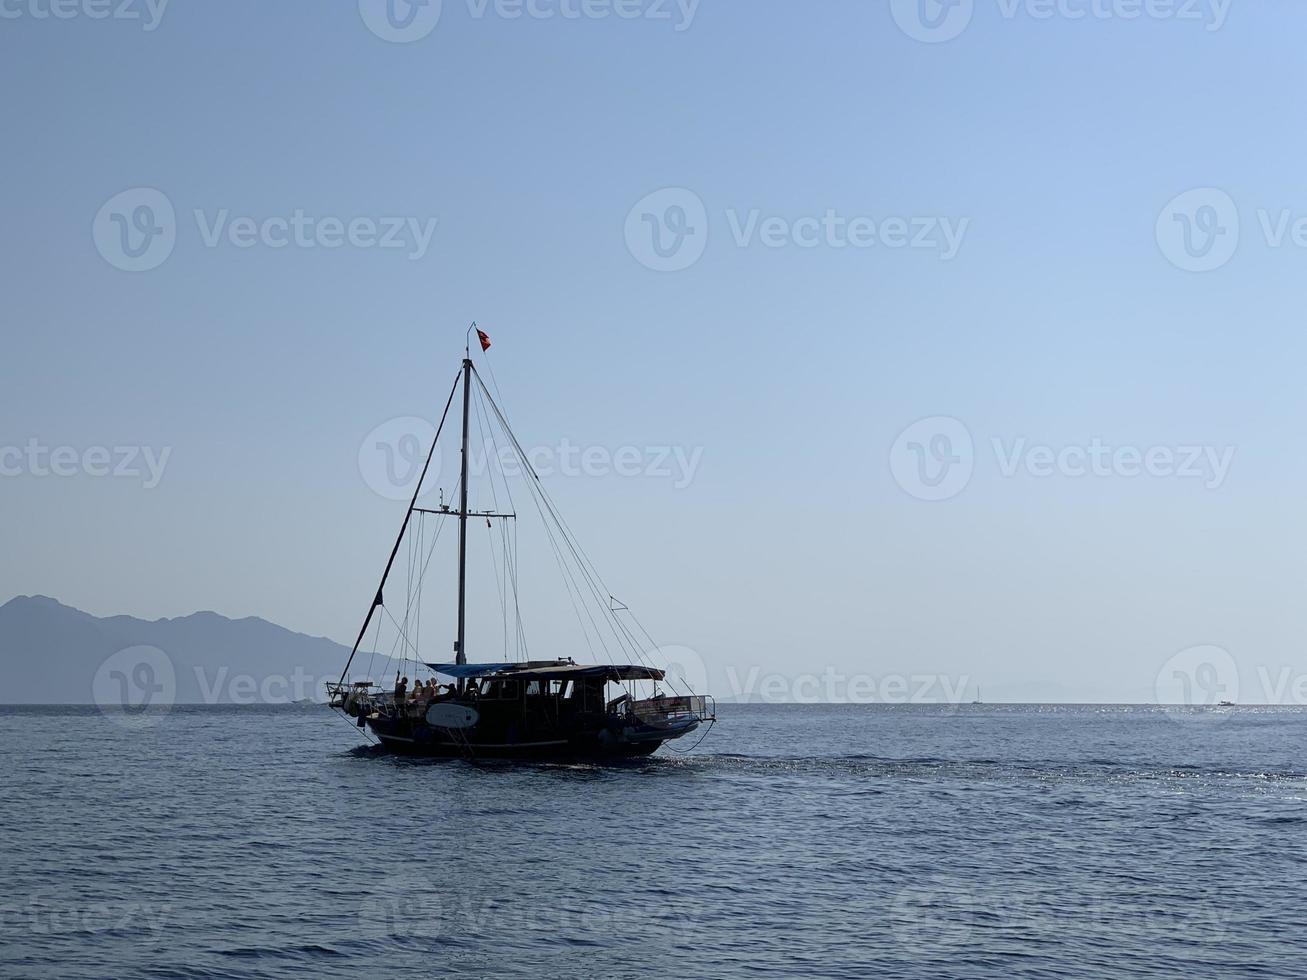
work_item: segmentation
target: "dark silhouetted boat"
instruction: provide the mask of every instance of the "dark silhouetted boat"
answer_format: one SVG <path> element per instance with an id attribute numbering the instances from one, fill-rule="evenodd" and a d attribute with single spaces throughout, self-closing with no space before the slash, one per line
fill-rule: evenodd
<path id="1" fill-rule="evenodd" d="M 327 686 L 331 707 L 344 712 L 389 751 L 411 755 L 529 759 L 619 758 L 645 756 L 715 720 L 715 703 L 706 694 L 671 689 L 677 682 L 652 663 L 636 641 L 632 625 L 648 637 L 626 607 L 607 594 L 596 571 L 574 539 L 472 361 L 469 350 L 456 379 L 379 586 L 339 681 Z M 511 523 L 518 515 L 498 510 L 468 510 L 469 417 L 475 396 L 479 421 L 492 420 L 502 429 L 556 550 L 573 602 L 584 599 L 591 632 L 585 641 L 593 651 L 596 639 L 606 655 L 614 647 L 630 662 L 577 663 L 573 658 L 471 663 L 466 656 L 468 519 Z M 386 608 L 384 593 L 406 535 L 412 535 L 415 519 L 458 522 L 457 632 L 454 663 L 428 662 L 418 656 L 416 638 L 408 636 L 409 612 L 385 617 L 397 626 L 408 659 L 430 671 L 429 681 L 408 687 L 400 676 L 393 685 L 350 679 L 350 670 L 373 623 Z M 457 507 L 442 503 L 437 511 L 417 507 L 439 438 L 460 387 L 462 396 L 461 462 Z M 515 547 L 505 544 L 503 590 L 516 609 L 517 577 Z M 483 352 L 489 347 L 489 337 L 477 330 Z M 406 602 L 411 602 L 415 586 L 405 587 Z M 583 632 L 588 621 L 577 612 Z M 519 615 L 517 637 L 523 637 Z"/>

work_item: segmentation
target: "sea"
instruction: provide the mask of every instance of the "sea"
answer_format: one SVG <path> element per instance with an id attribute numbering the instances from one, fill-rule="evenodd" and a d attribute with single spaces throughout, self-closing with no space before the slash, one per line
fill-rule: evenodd
<path id="1" fill-rule="evenodd" d="M 563 977 L 1118 978 L 1307 978 L 1307 711 L 1298 708 L 1023 705 L 722 705 L 712 729 L 638 762 L 614 766 L 405 760 L 366 746 L 347 720 L 321 706 L 183 707 L 147 716 L 105 715 L 95 708 L 0 708 L 4 790 L 0 795 L 0 976 L 7 978 L 223 978 Z"/>

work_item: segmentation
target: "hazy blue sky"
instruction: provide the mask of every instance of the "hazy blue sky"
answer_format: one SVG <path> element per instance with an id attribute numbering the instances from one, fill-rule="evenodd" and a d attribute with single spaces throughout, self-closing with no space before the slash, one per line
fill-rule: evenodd
<path id="1" fill-rule="evenodd" d="M 1307 212 L 1301 101 L 1307 8 L 1292 2 L 974 0 L 954 8 L 910 4 L 622 0 L 629 18 L 570 17 L 580 0 L 539 0 L 532 15 L 475 0 L 446 0 L 435 28 L 418 9 L 402 43 L 387 42 L 384 3 L 230 0 L 150 8 L 141 0 L 102 20 L 95 0 L 68 1 L 66 20 L 47 16 L 49 0 L 0 3 L 4 324 L 0 596 L 42 592 L 97 614 L 181 615 L 203 607 L 352 641 L 404 506 L 375 493 L 360 469 L 360 446 L 390 418 L 439 415 L 471 319 L 493 335 L 492 364 L 524 443 L 638 449 L 649 470 L 660 446 L 701 453 L 692 477 L 551 477 L 550 488 L 616 593 L 637 609 L 658 640 L 699 650 L 719 691 L 731 671 L 968 677 L 991 697 L 1149 700 L 1172 655 L 1203 643 L 1231 651 L 1246 700 L 1259 700 L 1258 670 L 1304 672 L 1303 340 L 1299 309 L 1307 252 L 1292 223 Z M 396 249 L 357 244 L 274 247 L 297 211 L 330 241 L 323 219 L 405 219 Z M 170 449 L 161 478 L 100 476 L 95 446 Z M 158 228 L 166 259 L 137 272 L 113 236 Z M 46 475 L 27 447 L 77 450 L 74 476 Z M 176 216 L 140 212 L 138 187 L 160 191 Z M 1097 441 L 1127 454 L 1081 467 Z M 1135 475 L 1131 452 L 1153 454 L 1152 475 Z M 243 217 L 265 226 L 242 248 Z M 848 244 L 849 221 L 876 244 Z"/>

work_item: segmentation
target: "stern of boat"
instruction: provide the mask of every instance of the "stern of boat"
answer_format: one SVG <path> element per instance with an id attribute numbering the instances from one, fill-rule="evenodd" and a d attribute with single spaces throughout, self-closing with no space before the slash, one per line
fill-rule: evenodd
<path id="1" fill-rule="evenodd" d="M 694 731 L 706 722 L 715 722 L 716 705 L 713 697 L 705 695 L 663 696 L 626 703 L 622 740 L 632 744 L 659 743 L 682 737 Z"/>

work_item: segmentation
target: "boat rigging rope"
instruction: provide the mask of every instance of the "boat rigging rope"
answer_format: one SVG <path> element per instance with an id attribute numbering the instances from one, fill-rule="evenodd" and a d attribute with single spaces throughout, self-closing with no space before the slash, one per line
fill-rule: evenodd
<path id="1" fill-rule="evenodd" d="M 603 595 L 611 595 L 594 565 L 576 539 L 542 484 L 502 411 L 477 373 L 477 380 L 483 397 L 495 414 L 529 476 L 533 478 L 526 481 L 533 494 L 533 500 L 545 523 L 552 545 L 557 546 L 549 520 L 556 526 L 576 565 L 620 646 L 625 648 L 629 644 L 630 651 L 641 664 L 652 666 L 641 650 L 638 642 L 608 603 L 603 602 Z M 607 655 L 608 650 L 587 603 L 586 610 Z M 560 561 L 580 596 L 580 589 L 565 562 Z M 652 648 L 656 648 L 647 632 L 632 614 L 633 620 L 649 640 Z"/>
<path id="2" fill-rule="evenodd" d="M 517 521 L 513 520 L 511 528 L 501 523 L 501 535 L 505 552 L 505 563 L 514 601 L 515 627 L 518 661 L 530 660 L 521 613 L 520 595 L 518 588 L 518 541 Z M 499 463 L 500 478 L 503 483 L 510 512 L 516 514 L 516 506 L 510 483 L 502 467 L 503 460 L 489 415 L 484 406 L 485 397 L 479 386 L 477 390 L 478 420 L 484 415 L 486 422 L 483 432 L 483 439 L 488 436 L 494 459 Z M 487 352 L 483 349 L 482 358 L 490 372 L 497 394 L 499 389 Z M 494 494 L 493 470 L 491 476 L 492 497 Z M 496 496 L 496 510 L 498 505 Z"/>
<path id="3" fill-rule="evenodd" d="M 342 716 L 342 720 L 351 727 L 356 735 L 361 735 L 369 744 L 376 745 L 380 744 L 380 740 L 374 736 L 364 728 L 359 728 L 345 716 Z M 334 716 L 335 712 L 330 712 Z"/>
<path id="4" fill-rule="evenodd" d="M 429 452 L 420 474 L 398 535 L 389 556 L 376 593 L 343 669 L 338 683 L 343 686 L 351 665 L 366 634 L 367 629 L 378 605 L 382 602 L 384 588 L 414 509 L 438 442 L 463 373 L 460 372 L 452 386 Z"/>
<path id="5" fill-rule="evenodd" d="M 406 601 L 411 603 L 412 599 L 411 590 L 416 588 L 418 592 L 417 600 L 420 604 L 420 585 L 430 564 L 437 543 L 444 526 L 444 522 L 438 523 L 430 545 L 426 550 L 426 555 L 415 586 L 410 573 L 410 580 L 406 585 Z M 412 646 L 415 651 L 416 662 L 421 664 L 420 655 L 416 643 L 410 642 L 405 631 L 395 620 L 383 604 L 382 608 L 386 611 L 387 615 L 396 626 L 398 633 L 386 658 L 394 662 L 396 648 L 400 646 L 401 639 L 405 640 L 406 646 L 401 652 L 406 671 L 408 662 L 407 651 L 408 646 Z M 380 619 L 378 619 L 378 635 L 380 630 Z"/>
<path id="6" fill-rule="evenodd" d="M 378 618 L 372 646 L 372 650 L 369 659 L 369 666 L 365 680 L 371 680 L 373 672 L 374 661 L 378 651 L 379 637 L 381 628 L 382 620 Z"/>
<path id="7" fill-rule="evenodd" d="M 504 416 L 490 395 L 479 375 L 477 379 L 485 399 L 493 410 L 526 472 L 533 478 L 525 481 L 532 493 L 533 501 L 541 517 L 562 569 L 580 598 L 595 634 L 606 655 L 612 657 L 588 604 L 583 600 L 581 590 L 565 561 L 554 534 L 555 526 L 576 562 L 578 570 L 588 579 L 586 571 L 576 554 L 576 546 L 569 538 L 569 531 L 559 517 L 540 481 L 539 477 Z M 587 642 L 593 656 L 594 650 L 586 633 Z M 587 582 L 594 593 L 593 582 Z"/>
<path id="8" fill-rule="evenodd" d="M 584 601 L 580 588 L 567 564 L 555 538 L 554 531 L 540 504 L 536 488 L 529 479 L 524 481 L 532 492 L 532 501 L 539 514 L 551 547 L 564 579 L 564 585 L 593 660 L 599 660 L 581 614 L 581 608 L 584 607 L 596 636 L 607 655 L 608 651 L 600 630 Z M 504 429 L 526 473 L 539 481 L 524 452 L 491 399 L 487 395 L 486 400 L 495 411 L 501 425 Z M 484 383 L 480 384 L 484 393 Z"/>
<path id="9" fill-rule="evenodd" d="M 700 738 L 690 748 L 683 750 L 676 749 L 669 744 L 665 746 L 669 751 L 675 754 L 688 755 L 692 753 L 705 739 L 715 725 L 716 721 L 715 717 L 710 721 Z"/>
<path id="10" fill-rule="evenodd" d="M 494 536 L 491 520 L 487 518 L 487 536 L 490 543 L 489 551 L 491 567 L 495 577 L 497 595 L 500 600 L 503 636 L 503 660 L 508 662 L 508 623 L 506 590 L 507 586 L 507 566 L 505 570 L 502 582 L 499 570 L 494 558 Z M 486 453 L 488 442 L 480 396 L 473 404 L 478 430 L 482 443 L 483 459 L 487 459 L 487 474 L 491 494 L 493 510 L 498 513 L 500 509 L 494 478 L 494 468 L 490 466 Z M 505 563 L 507 560 L 506 540 L 501 532 L 501 542 L 504 546 Z"/>
<path id="11" fill-rule="evenodd" d="M 423 576 L 418 574 L 415 584 L 413 640 L 413 648 L 420 664 L 421 658 L 420 631 L 422 606 L 421 602 L 422 592 Z M 420 559 L 424 537 L 426 514 L 419 514 L 416 545 L 416 552 Z M 415 664 L 414 680 L 416 684 L 416 672 L 417 664 Z"/>

